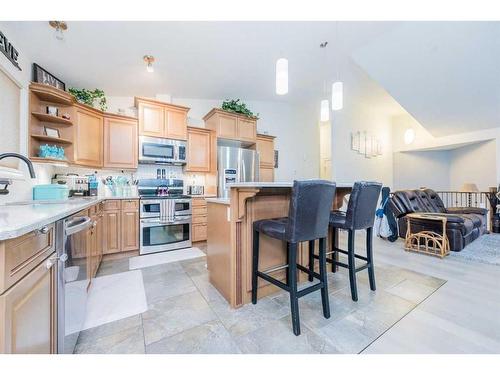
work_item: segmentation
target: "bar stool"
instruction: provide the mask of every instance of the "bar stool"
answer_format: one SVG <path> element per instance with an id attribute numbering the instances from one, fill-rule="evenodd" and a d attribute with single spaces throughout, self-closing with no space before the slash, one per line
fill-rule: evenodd
<path id="1" fill-rule="evenodd" d="M 376 209 L 382 184 L 375 182 L 369 182 L 361 181 L 354 184 L 349 200 L 346 212 L 338 211 L 331 212 L 330 217 L 330 225 L 333 229 L 331 243 L 331 258 L 327 258 L 327 262 L 332 263 L 332 272 L 336 272 L 336 266 L 348 268 L 352 300 L 357 302 L 358 298 L 357 291 L 356 273 L 365 269 L 368 269 L 370 288 L 374 292 L 376 289 L 375 276 L 374 271 L 372 235 Z M 355 253 L 355 230 L 366 229 L 366 257 L 359 255 Z M 348 250 L 346 251 L 336 247 L 338 235 L 338 229 L 343 229 L 348 231 Z M 348 259 L 348 264 L 343 263 L 338 260 L 338 252 L 347 255 Z M 356 258 L 367 262 L 356 269 L 355 261 Z"/>
<path id="2" fill-rule="evenodd" d="M 282 218 L 260 220 L 253 223 L 252 289 L 252 303 L 257 304 L 257 282 L 259 277 L 289 292 L 290 298 L 293 331 L 296 336 L 300 335 L 300 325 L 298 299 L 321 288 L 323 314 L 325 318 L 330 318 L 327 284 L 326 259 L 326 239 L 328 231 L 330 211 L 335 194 L 336 185 L 332 182 L 320 180 L 309 180 L 307 181 L 294 181 L 290 202 L 288 217 Z M 258 271 L 259 255 L 259 233 L 287 242 L 287 264 L 262 271 Z M 319 274 L 297 263 L 297 251 L 299 242 L 314 241 L 319 238 Z M 299 291 L 297 287 L 297 269 L 307 273 L 310 278 L 316 278 L 320 282 Z M 286 284 L 270 276 L 270 273 L 287 268 Z M 310 251 L 314 251 L 314 247 L 310 247 Z"/>

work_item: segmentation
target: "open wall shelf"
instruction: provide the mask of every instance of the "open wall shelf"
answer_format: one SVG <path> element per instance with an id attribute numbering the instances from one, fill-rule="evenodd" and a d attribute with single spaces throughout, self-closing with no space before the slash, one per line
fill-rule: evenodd
<path id="1" fill-rule="evenodd" d="M 64 119 L 64 118 L 40 112 L 32 112 L 31 114 L 36 118 L 41 121 L 59 125 L 69 126 L 73 125 L 72 121 L 70 120 Z"/>
<path id="2" fill-rule="evenodd" d="M 72 144 L 74 143 L 70 140 L 62 138 L 50 137 L 50 136 L 34 134 L 31 134 L 31 137 L 40 141 L 51 143 L 62 144 Z"/>

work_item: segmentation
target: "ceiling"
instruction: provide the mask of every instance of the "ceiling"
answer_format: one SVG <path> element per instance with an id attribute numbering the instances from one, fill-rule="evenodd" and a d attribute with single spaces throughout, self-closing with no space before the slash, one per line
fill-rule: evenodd
<path id="1" fill-rule="evenodd" d="M 397 32 L 389 32 L 353 52 L 353 58 L 364 71 L 381 86 L 408 112 L 433 135 L 437 137 L 483 129 L 500 127 L 500 22 L 409 22 L 397 28 Z"/>
<path id="2" fill-rule="evenodd" d="M 24 53 L 71 86 L 103 89 L 107 95 L 120 96 L 153 96 L 159 93 L 169 94 L 175 97 L 204 98 L 218 98 L 240 97 L 249 100 L 276 100 L 296 102 L 317 96 L 323 92 L 323 80 L 334 80 L 340 63 L 340 68 L 354 50 L 370 43 L 399 25 L 394 22 L 288 22 L 75 22 L 69 22 L 64 42 L 57 40 L 47 22 L 7 22 L 10 32 L 10 36 Z M 282 97 L 275 95 L 275 60 L 283 55 L 289 59 L 289 94 Z M 156 58 L 154 74 L 147 73 L 142 58 L 144 54 L 151 54 Z M 324 41 L 330 42 L 326 50 L 320 50 L 319 44 Z"/>

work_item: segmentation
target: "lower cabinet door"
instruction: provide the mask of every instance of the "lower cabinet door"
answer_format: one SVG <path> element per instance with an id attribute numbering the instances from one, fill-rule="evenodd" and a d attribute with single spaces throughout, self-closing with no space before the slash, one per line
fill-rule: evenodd
<path id="1" fill-rule="evenodd" d="M 49 263 L 45 260 L 0 297 L 0 353 L 39 354 L 57 353 L 57 342 L 56 327 L 57 323 L 56 294 L 57 270 L 57 260 Z M 54 252 L 49 259 L 55 258 Z"/>
<path id="2" fill-rule="evenodd" d="M 121 221 L 121 242 L 122 246 L 121 250 L 124 251 L 139 250 L 139 217 L 138 211 L 131 211 L 129 212 L 122 212 Z"/>
<path id="3" fill-rule="evenodd" d="M 119 252 L 121 247 L 120 244 L 120 223 L 121 213 L 118 209 L 113 211 L 104 211 L 104 220 L 103 224 L 104 228 L 104 254 L 108 254 L 115 253 Z"/>
<path id="4" fill-rule="evenodd" d="M 206 241 L 207 239 L 207 225 L 205 224 L 193 224 L 192 227 L 192 242 L 202 241 Z"/>

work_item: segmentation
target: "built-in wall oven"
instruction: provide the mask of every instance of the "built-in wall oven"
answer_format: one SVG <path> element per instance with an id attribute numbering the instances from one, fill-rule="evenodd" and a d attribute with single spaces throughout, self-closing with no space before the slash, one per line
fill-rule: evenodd
<path id="1" fill-rule="evenodd" d="M 187 141 L 169 139 L 143 136 L 139 136 L 139 163 L 146 164 L 172 164 L 181 165 L 186 164 L 187 158 Z"/>

